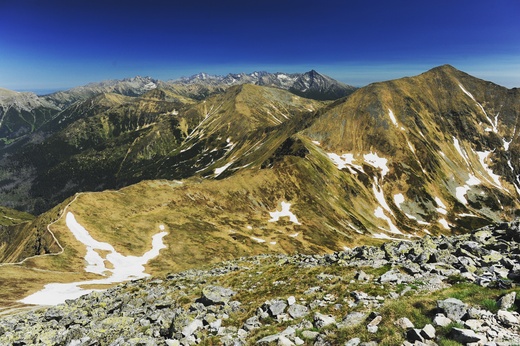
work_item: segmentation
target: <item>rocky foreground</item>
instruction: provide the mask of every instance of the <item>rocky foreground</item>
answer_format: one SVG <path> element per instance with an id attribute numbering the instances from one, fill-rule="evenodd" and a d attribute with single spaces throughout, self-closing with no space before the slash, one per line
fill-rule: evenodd
<path id="1" fill-rule="evenodd" d="M 520 345 L 520 316 L 515 287 L 520 281 L 520 221 L 489 226 L 464 235 L 449 237 L 428 237 L 412 242 L 403 241 L 387 243 L 380 247 L 362 247 L 326 255 L 268 255 L 225 262 L 206 270 L 192 270 L 159 278 L 131 282 L 52 307 L 0 318 L 0 345 L 221 345 L 391 345 Z"/>

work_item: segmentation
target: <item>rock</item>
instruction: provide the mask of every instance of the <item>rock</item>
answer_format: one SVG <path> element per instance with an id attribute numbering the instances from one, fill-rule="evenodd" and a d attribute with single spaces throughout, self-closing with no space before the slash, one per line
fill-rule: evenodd
<path id="1" fill-rule="evenodd" d="M 329 315 L 324 315 L 318 312 L 317 311 L 314 315 L 314 326 L 317 328 L 322 328 L 332 324 L 336 323 L 335 319 L 333 316 Z"/>
<path id="2" fill-rule="evenodd" d="M 385 273 L 379 277 L 378 281 L 381 283 L 397 283 L 410 282 L 414 280 L 412 276 L 405 274 L 402 273 L 397 270 L 390 270 Z"/>
<path id="3" fill-rule="evenodd" d="M 296 300 L 294 296 L 291 296 L 287 298 L 287 303 L 290 307 L 291 306 L 296 303 Z"/>
<path id="4" fill-rule="evenodd" d="M 299 304 L 295 304 L 288 307 L 288 314 L 294 319 L 302 318 L 308 314 L 308 308 L 305 306 Z"/>
<path id="5" fill-rule="evenodd" d="M 213 305 L 222 305 L 228 303 L 233 295 L 237 294 L 230 289 L 218 286 L 205 286 L 202 291 L 202 296 L 199 301 L 206 306 Z"/>
<path id="6" fill-rule="evenodd" d="M 414 328 L 414 327 L 413 323 L 408 319 L 409 318 L 403 317 L 394 322 L 395 325 L 405 330 L 412 328 Z"/>
<path id="7" fill-rule="evenodd" d="M 461 320 L 464 315 L 466 314 L 467 310 L 467 305 L 458 299 L 454 298 L 447 298 L 449 299 L 441 300 L 437 301 L 438 308 L 442 310 L 448 318 L 456 321 Z"/>
<path id="8" fill-rule="evenodd" d="M 436 334 L 436 330 L 435 329 L 431 324 L 428 324 L 424 326 L 420 333 L 422 337 L 426 340 L 431 340 L 435 339 Z"/>
<path id="9" fill-rule="evenodd" d="M 469 319 L 463 322 L 465 327 L 477 332 L 481 331 L 482 326 L 484 323 L 484 321 L 483 320 L 473 319 Z"/>
<path id="10" fill-rule="evenodd" d="M 344 319 L 338 324 L 338 328 L 353 327 L 359 325 L 365 321 L 367 317 L 367 313 L 357 312 L 353 312 L 347 315 L 346 315 Z"/>
<path id="11" fill-rule="evenodd" d="M 480 342 L 484 342 L 487 340 L 485 336 L 478 334 L 476 334 L 473 330 L 467 329 L 456 328 L 452 328 L 448 336 L 455 341 L 465 344 L 469 343 Z"/>
<path id="12" fill-rule="evenodd" d="M 192 321 L 189 324 L 183 328 L 181 332 L 185 337 L 189 337 L 190 336 L 198 329 L 203 327 L 203 323 L 201 320 L 197 319 L 196 319 Z"/>
<path id="13" fill-rule="evenodd" d="M 370 280 L 370 276 L 363 271 L 362 270 L 358 270 L 360 271 L 357 271 L 354 277 L 354 279 L 355 279 L 359 281 L 368 281 Z"/>
<path id="14" fill-rule="evenodd" d="M 286 302 L 282 300 L 274 300 L 269 306 L 267 311 L 272 317 L 276 317 L 284 313 L 287 306 Z"/>
<path id="15" fill-rule="evenodd" d="M 497 318 L 499 322 L 508 327 L 511 327 L 519 324 L 519 319 L 514 315 L 510 312 L 505 310 L 499 310 L 497 313 Z"/>
<path id="16" fill-rule="evenodd" d="M 319 334 L 318 332 L 306 330 L 302 332 L 302 336 L 306 339 L 312 340 L 316 339 Z"/>
<path id="17" fill-rule="evenodd" d="M 243 326 L 243 328 L 247 331 L 252 331 L 252 330 L 260 328 L 262 324 L 260 323 L 259 318 L 258 316 L 254 316 L 246 320 Z"/>
<path id="18" fill-rule="evenodd" d="M 376 333 L 378 329 L 378 325 L 380 324 L 382 320 L 382 316 L 378 315 L 380 316 L 375 316 L 367 326 L 367 330 L 371 333 Z"/>
<path id="19" fill-rule="evenodd" d="M 417 341 L 422 342 L 424 341 L 424 337 L 421 334 L 422 329 L 411 328 L 413 329 L 408 329 L 406 332 L 406 338 L 408 341 L 413 343 Z"/>
<path id="20" fill-rule="evenodd" d="M 344 346 L 358 346 L 361 342 L 360 338 L 356 338 L 358 337 L 354 338 L 353 338 L 347 341 Z"/>
<path id="21" fill-rule="evenodd" d="M 504 310 L 508 310 L 513 307 L 514 304 L 516 299 L 516 292 L 513 292 L 506 294 L 499 299 L 498 301 L 498 305 L 500 309 Z"/>
<path id="22" fill-rule="evenodd" d="M 288 338 L 286 336 L 280 335 L 278 339 L 278 345 L 281 346 L 294 346 L 295 344 Z"/>

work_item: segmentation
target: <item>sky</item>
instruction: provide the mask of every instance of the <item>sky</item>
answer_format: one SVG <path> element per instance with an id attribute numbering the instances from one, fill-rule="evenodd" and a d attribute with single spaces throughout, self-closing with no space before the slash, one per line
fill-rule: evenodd
<path id="1" fill-rule="evenodd" d="M 141 75 L 163 80 L 175 79 L 201 72 L 220 74 L 260 71 L 277 72 L 304 72 L 314 69 L 350 85 L 361 86 L 374 82 L 416 75 L 436 66 L 447 64 L 477 77 L 508 87 L 520 87 L 520 0 L 322 0 L 318 1 L 260 0 L 169 0 L 124 1 L 120 0 L 0 0 L 0 87 L 15 90 L 42 93 L 109 79 L 119 79 Z"/>

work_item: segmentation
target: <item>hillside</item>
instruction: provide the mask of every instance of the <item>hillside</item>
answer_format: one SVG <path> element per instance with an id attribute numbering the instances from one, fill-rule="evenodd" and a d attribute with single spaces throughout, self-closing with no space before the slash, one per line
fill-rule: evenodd
<path id="1" fill-rule="evenodd" d="M 157 88 L 139 97 L 105 93 L 75 104 L 62 112 L 64 121 L 50 124 L 59 129 L 40 138 L 8 147 L 14 151 L 2 158 L 6 186 L 0 193 L 28 209 L 45 211 L 35 219 L 4 228 L 0 242 L 0 261 L 13 263 L 0 267 L 0 280 L 6 284 L 0 293 L 4 306 L 18 306 L 17 301 L 42 289 L 45 284 L 73 284 L 75 294 L 82 288 L 107 287 L 132 277 L 119 266 L 126 259 L 139 260 L 136 276 L 161 275 L 246 256 L 265 254 L 328 254 L 363 245 L 379 245 L 390 240 L 414 241 L 428 235 L 461 234 L 500 220 L 514 220 L 519 209 L 519 148 L 516 130 L 519 115 L 520 93 L 473 77 L 446 65 L 414 77 L 372 84 L 332 103 L 306 99 L 282 89 L 250 84 L 232 86 L 199 102 L 174 100 L 172 92 Z M 157 255 L 152 258 L 144 256 L 151 251 Z"/>

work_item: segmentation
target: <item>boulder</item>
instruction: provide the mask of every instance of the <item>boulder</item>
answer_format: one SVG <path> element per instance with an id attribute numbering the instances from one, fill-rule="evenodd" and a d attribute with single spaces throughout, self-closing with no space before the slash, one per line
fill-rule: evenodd
<path id="1" fill-rule="evenodd" d="M 231 297 L 237 294 L 233 290 L 226 288 L 218 286 L 214 286 L 210 285 L 203 288 L 202 292 L 202 296 L 198 301 L 206 306 L 215 305 L 222 305 L 226 304 L 230 301 Z"/>
<path id="2" fill-rule="evenodd" d="M 500 309 L 504 310 L 508 310 L 513 307 L 514 304 L 516 299 L 516 292 L 513 292 L 506 294 L 499 299 L 498 301 L 498 305 Z"/>
<path id="3" fill-rule="evenodd" d="M 288 313 L 293 319 L 297 319 L 306 316 L 308 313 L 308 309 L 306 306 L 298 304 L 293 304 L 295 305 L 291 305 L 288 309 Z"/>
<path id="4" fill-rule="evenodd" d="M 485 336 L 480 334 L 475 333 L 473 330 L 468 329 L 456 328 L 452 328 L 448 336 L 455 341 L 465 344 L 470 343 L 484 342 L 487 340 Z"/>
<path id="5" fill-rule="evenodd" d="M 454 298 L 447 298 L 449 299 L 441 300 L 437 301 L 438 308 L 442 310 L 447 317 L 455 321 L 461 320 L 464 315 L 466 314 L 467 310 L 467 305 L 458 299 Z"/>
<path id="6" fill-rule="evenodd" d="M 394 324 L 405 330 L 412 328 L 414 328 L 414 326 L 413 324 L 408 318 L 404 317 L 395 321 Z"/>
<path id="7" fill-rule="evenodd" d="M 314 326 L 317 328 L 322 328 L 332 324 L 336 323 L 335 319 L 333 316 L 329 315 L 324 315 L 318 312 L 317 311 L 314 315 Z"/>

